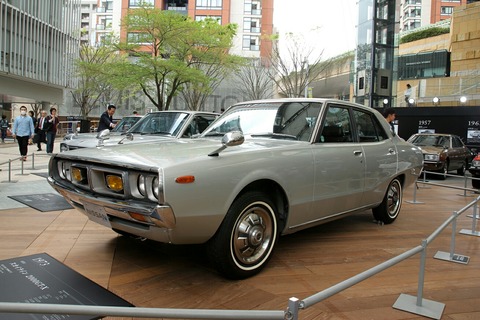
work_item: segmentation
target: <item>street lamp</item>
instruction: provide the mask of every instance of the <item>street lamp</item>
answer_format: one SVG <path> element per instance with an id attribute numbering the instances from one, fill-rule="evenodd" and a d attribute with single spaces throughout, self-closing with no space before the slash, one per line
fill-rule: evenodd
<path id="1" fill-rule="evenodd" d="M 432 100 L 434 105 L 438 105 L 440 103 L 440 99 L 438 97 L 434 97 Z"/>
<path id="2" fill-rule="evenodd" d="M 415 99 L 411 98 L 408 100 L 408 106 L 410 107 L 414 106 L 415 102 Z"/>
<path id="3" fill-rule="evenodd" d="M 461 96 L 460 99 L 460 103 L 465 104 L 467 101 L 467 97 L 465 96 Z"/>

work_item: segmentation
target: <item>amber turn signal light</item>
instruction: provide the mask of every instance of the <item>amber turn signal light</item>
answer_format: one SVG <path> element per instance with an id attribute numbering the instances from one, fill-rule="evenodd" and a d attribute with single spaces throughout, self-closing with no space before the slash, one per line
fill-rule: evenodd
<path id="1" fill-rule="evenodd" d="M 195 181 L 195 177 L 191 175 L 186 175 L 188 176 L 181 176 L 176 178 L 175 181 L 177 183 L 184 184 L 193 183 Z"/>

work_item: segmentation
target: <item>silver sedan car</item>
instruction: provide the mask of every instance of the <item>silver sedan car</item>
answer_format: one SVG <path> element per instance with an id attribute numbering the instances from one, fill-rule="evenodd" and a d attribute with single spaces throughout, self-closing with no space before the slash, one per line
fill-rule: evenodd
<path id="1" fill-rule="evenodd" d="M 230 107 L 197 139 L 171 139 L 162 143 L 129 144 L 72 151 L 55 155 L 50 161 L 48 182 L 72 205 L 92 220 L 120 233 L 172 244 L 205 244 L 212 263 L 225 277 L 238 279 L 255 275 L 266 265 L 271 256 L 279 236 L 288 234 L 360 211 L 371 209 L 376 220 L 389 224 L 398 218 L 402 203 L 403 189 L 414 183 L 422 171 L 423 159 L 421 150 L 393 134 L 383 116 L 374 109 L 338 100 L 314 99 L 281 99 L 244 102 Z"/>
<path id="2" fill-rule="evenodd" d="M 98 133 L 89 133 L 66 136 L 60 145 L 60 150 L 65 151 L 83 148 L 88 148 L 107 145 L 122 144 L 134 140 L 135 142 L 156 141 L 163 138 L 189 138 L 200 134 L 217 118 L 219 114 L 210 112 L 197 111 L 193 111 L 171 110 L 173 111 L 160 111 L 149 113 L 142 117 L 137 116 L 131 117 L 124 117 L 112 131 L 106 129 Z M 117 127 L 125 127 L 124 119 L 128 119 L 129 126 L 128 130 L 117 130 Z"/>

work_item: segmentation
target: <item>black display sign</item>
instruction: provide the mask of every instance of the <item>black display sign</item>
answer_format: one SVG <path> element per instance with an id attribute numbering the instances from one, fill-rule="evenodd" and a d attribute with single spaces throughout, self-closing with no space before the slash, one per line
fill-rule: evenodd
<path id="1" fill-rule="evenodd" d="M 0 302 L 12 302 L 35 303 L 81 305 L 110 306 L 133 307 L 133 305 L 92 281 L 66 266 L 46 253 L 32 255 L 0 261 Z M 83 315 L 34 314 L 0 313 L 0 319 L 4 320 L 29 319 L 49 320 L 68 319 L 74 320 L 97 319 L 103 318 L 101 316 Z"/>

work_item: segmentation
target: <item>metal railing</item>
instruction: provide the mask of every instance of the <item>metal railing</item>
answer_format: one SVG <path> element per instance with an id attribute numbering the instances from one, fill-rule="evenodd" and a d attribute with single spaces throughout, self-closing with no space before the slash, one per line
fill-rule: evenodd
<path id="1" fill-rule="evenodd" d="M 421 252 L 417 298 L 402 293 L 392 307 L 396 309 L 440 320 L 445 304 L 429 300 L 423 298 L 426 257 L 426 251 L 430 243 L 436 238 L 451 224 L 452 228 L 452 236 L 449 253 L 445 254 L 439 252 L 434 258 L 456 262 L 465 263 L 465 259 L 457 259 L 462 255 L 455 254 L 455 245 L 456 223 L 459 216 L 468 210 L 473 208 L 473 219 L 471 232 L 460 232 L 467 234 L 480 235 L 475 229 L 477 225 L 479 196 L 461 209 L 453 212 L 451 216 L 429 236 L 421 241 L 419 245 L 380 264 L 302 300 L 292 296 L 288 301 L 285 310 L 230 310 L 196 309 L 144 308 L 77 305 L 70 305 L 0 302 L 0 313 L 30 313 L 53 314 L 118 316 L 144 318 L 164 318 L 175 319 L 179 318 L 200 319 L 279 319 L 298 320 L 301 309 L 306 309 L 393 266 Z M 427 184 L 458 189 L 467 189 L 458 187 L 425 182 Z"/>
<path id="2" fill-rule="evenodd" d="M 3 183 L 7 182 L 12 183 L 17 181 L 12 180 L 12 176 L 13 168 L 12 164 L 17 161 L 20 161 L 20 175 L 26 175 L 24 172 L 24 167 L 25 169 L 23 158 L 25 157 L 19 157 L 11 159 L 7 161 L 0 163 L 0 166 L 7 164 L 8 164 L 8 180 L 4 181 L 2 181 Z M 35 170 L 35 153 L 31 153 L 31 154 L 26 156 L 26 158 L 31 157 L 31 170 Z"/>

